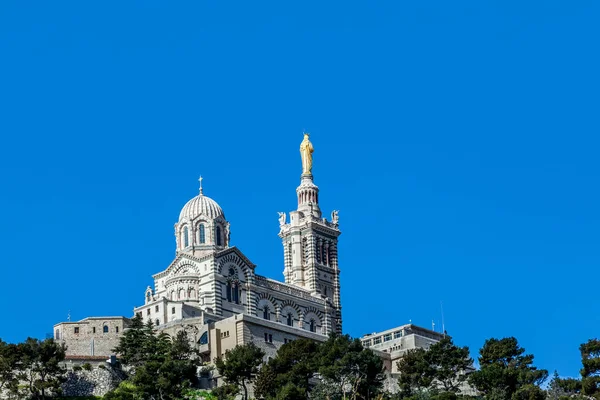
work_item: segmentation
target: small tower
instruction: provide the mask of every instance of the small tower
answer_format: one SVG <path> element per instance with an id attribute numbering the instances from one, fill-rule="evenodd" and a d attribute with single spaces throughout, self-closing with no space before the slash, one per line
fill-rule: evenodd
<path id="1" fill-rule="evenodd" d="M 315 296 L 319 296 L 327 300 L 333 311 L 330 316 L 331 321 L 326 321 L 333 325 L 333 331 L 341 333 L 341 306 L 338 259 L 337 252 L 338 237 L 341 233 L 338 226 L 338 212 L 333 210 L 330 221 L 323 217 L 319 206 L 319 188 L 313 183 L 312 166 L 312 154 L 314 150 L 312 144 L 309 140 L 309 134 L 305 133 L 303 142 L 300 147 L 303 169 L 300 185 L 296 190 L 298 201 L 297 210 L 290 212 L 290 222 L 286 223 L 284 214 L 280 213 L 280 231 L 279 235 L 282 239 L 284 250 L 284 275 L 286 283 L 295 285 L 310 291 Z"/>

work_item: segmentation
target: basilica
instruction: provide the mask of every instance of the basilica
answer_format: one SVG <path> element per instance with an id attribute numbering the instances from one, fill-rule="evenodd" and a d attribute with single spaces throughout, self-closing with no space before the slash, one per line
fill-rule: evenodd
<path id="1" fill-rule="evenodd" d="M 186 330 L 207 362 L 237 345 L 253 342 L 262 347 L 269 357 L 283 344 L 303 337 L 323 342 L 329 334 L 342 332 L 342 320 L 338 257 L 339 220 L 337 211 L 332 211 L 328 220 L 319 208 L 319 188 L 314 182 L 312 171 L 312 155 L 314 150 L 307 133 L 299 148 L 303 167 L 299 185 L 296 190 L 298 202 L 297 209 L 287 213 L 279 212 L 279 233 L 283 247 L 283 282 L 259 275 L 254 264 L 239 248 L 230 244 L 231 226 L 219 204 L 204 193 L 201 178 L 199 193 L 185 204 L 181 210 L 175 228 L 176 257 L 164 270 L 153 275 L 153 287 L 147 287 L 143 295 L 143 304 L 134 308 L 134 313 L 155 325 L 157 330 L 172 334 L 180 330 Z M 67 357 L 107 358 L 130 322 L 128 317 L 90 317 L 76 322 L 62 322 L 54 326 L 54 337 L 68 346 Z"/>

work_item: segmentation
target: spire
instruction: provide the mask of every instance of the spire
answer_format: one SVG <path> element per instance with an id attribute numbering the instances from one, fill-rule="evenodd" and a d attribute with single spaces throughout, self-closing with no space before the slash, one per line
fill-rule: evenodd
<path id="1" fill-rule="evenodd" d="M 203 195 L 203 190 L 202 183 L 203 179 L 201 175 L 198 180 L 199 182 L 199 194 L 202 195 Z"/>

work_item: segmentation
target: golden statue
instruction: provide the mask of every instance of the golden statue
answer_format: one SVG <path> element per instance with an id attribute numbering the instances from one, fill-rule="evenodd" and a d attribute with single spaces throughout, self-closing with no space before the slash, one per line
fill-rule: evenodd
<path id="1" fill-rule="evenodd" d="M 312 154 L 314 150 L 312 143 L 309 140 L 309 134 L 304 132 L 304 138 L 300 146 L 301 160 L 302 158 L 303 175 L 312 175 Z"/>

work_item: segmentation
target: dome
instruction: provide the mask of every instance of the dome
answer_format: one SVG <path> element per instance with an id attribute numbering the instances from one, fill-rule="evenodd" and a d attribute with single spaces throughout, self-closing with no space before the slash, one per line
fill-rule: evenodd
<path id="1" fill-rule="evenodd" d="M 209 220 L 211 220 L 220 217 L 224 218 L 224 214 L 222 208 L 212 199 L 206 196 L 205 197 L 202 193 L 188 201 L 180 212 L 179 221 L 184 219 L 193 220 L 200 216 L 202 216 Z"/>

